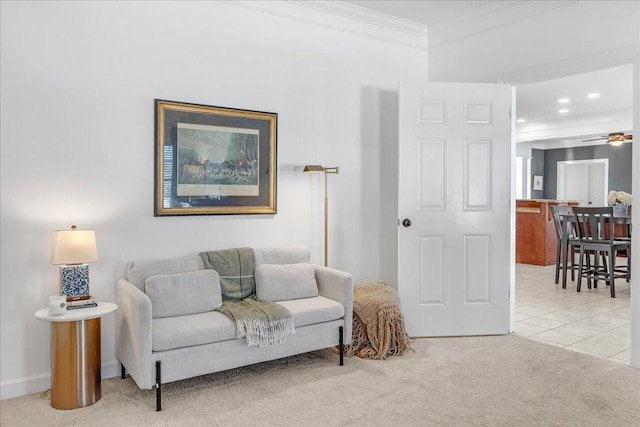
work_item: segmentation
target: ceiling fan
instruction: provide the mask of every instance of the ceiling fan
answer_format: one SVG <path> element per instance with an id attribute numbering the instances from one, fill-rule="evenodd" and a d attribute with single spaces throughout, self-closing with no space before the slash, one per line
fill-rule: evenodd
<path id="1" fill-rule="evenodd" d="M 619 146 L 623 144 L 625 140 L 632 140 L 632 135 L 630 134 L 626 135 L 622 132 L 613 132 L 615 133 L 610 133 L 606 136 L 602 136 L 598 138 L 583 140 L 583 142 L 602 140 L 606 139 L 609 144 L 613 146 Z"/>

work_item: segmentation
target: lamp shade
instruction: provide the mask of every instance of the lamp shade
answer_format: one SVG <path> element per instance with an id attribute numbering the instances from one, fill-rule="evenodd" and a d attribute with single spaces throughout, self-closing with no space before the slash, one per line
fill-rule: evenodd
<path id="1" fill-rule="evenodd" d="M 77 230 L 74 225 L 71 230 L 59 230 L 54 232 L 51 260 L 51 264 L 63 264 L 72 265 L 98 261 L 97 248 L 94 230 Z"/>

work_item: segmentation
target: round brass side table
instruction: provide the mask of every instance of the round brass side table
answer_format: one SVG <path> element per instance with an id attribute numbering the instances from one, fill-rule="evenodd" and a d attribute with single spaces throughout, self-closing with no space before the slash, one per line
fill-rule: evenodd
<path id="1" fill-rule="evenodd" d="M 101 397 L 101 317 L 113 312 L 118 308 L 115 303 L 99 302 L 97 307 L 69 310 L 65 313 L 60 315 L 49 314 L 49 308 L 41 309 L 35 313 L 35 318 L 51 322 L 51 407 L 58 409 L 75 409 L 91 405 L 97 402 Z"/>

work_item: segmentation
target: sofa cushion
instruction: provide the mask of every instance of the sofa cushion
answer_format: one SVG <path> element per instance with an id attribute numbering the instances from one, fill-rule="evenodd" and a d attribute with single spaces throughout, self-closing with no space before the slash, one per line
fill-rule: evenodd
<path id="1" fill-rule="evenodd" d="M 259 299 L 270 301 L 280 301 L 304 298 L 316 297 L 318 294 L 318 289 L 315 277 L 315 270 L 311 264 L 302 263 L 298 264 L 262 264 L 255 267 L 256 294 Z"/>
<path id="2" fill-rule="evenodd" d="M 312 298 L 307 298 L 295 300 L 282 301 L 277 302 L 291 312 L 295 328 L 320 323 L 339 319 L 344 316 L 345 310 L 343 305 L 333 300 L 320 296 Z"/>
<path id="3" fill-rule="evenodd" d="M 145 279 L 145 292 L 151 301 L 152 305 L 153 318 L 177 316 L 193 314 L 215 310 L 222 304 L 220 283 L 218 273 L 214 270 L 198 270 L 191 272 L 172 274 L 150 276 Z"/>
<path id="4" fill-rule="evenodd" d="M 152 351 L 162 351 L 229 340 L 236 339 L 236 326 L 232 320 L 218 311 L 181 316 L 158 318 L 152 319 Z M 317 297 L 277 302 L 291 312 L 295 327 L 302 327 L 310 325 L 340 319 L 345 315 L 345 308 L 338 302 L 321 296 Z"/>
<path id="5" fill-rule="evenodd" d="M 181 316 L 158 318 L 152 320 L 152 351 L 164 351 L 179 348 L 188 347 L 222 341 L 236 339 L 236 330 L 235 323 L 228 317 L 217 311 L 210 311 L 210 312 Z M 214 354 L 210 357 L 216 357 Z"/>
<path id="6" fill-rule="evenodd" d="M 181 273 L 204 269 L 204 264 L 202 258 L 198 255 L 169 258 L 154 259 L 132 262 L 129 265 L 127 271 L 127 280 L 137 286 L 140 290 L 144 291 L 145 285 L 145 279 L 150 276 L 156 275 Z"/>

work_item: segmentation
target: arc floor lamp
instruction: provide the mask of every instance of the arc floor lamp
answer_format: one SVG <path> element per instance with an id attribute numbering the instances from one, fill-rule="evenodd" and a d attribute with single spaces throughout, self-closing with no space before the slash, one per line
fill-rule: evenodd
<path id="1" fill-rule="evenodd" d="M 320 165 L 305 165 L 303 172 L 319 172 L 323 173 L 324 179 L 324 265 L 328 267 L 328 204 L 327 181 L 327 174 L 339 174 L 339 167 L 324 167 Z"/>

